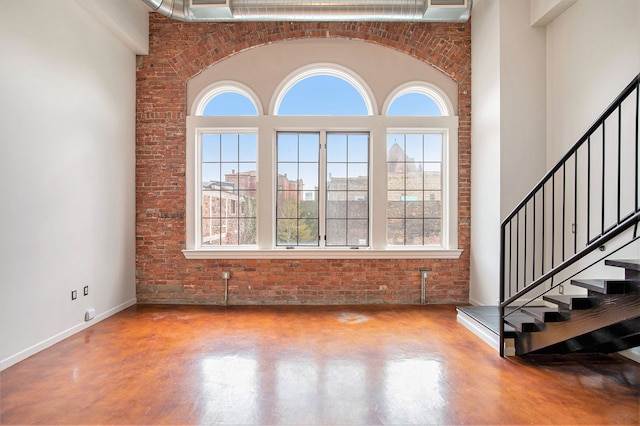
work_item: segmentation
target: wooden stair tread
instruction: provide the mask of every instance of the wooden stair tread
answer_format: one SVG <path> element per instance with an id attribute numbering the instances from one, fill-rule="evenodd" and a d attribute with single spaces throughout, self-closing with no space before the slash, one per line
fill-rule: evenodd
<path id="1" fill-rule="evenodd" d="M 635 280 L 613 279 L 591 279 L 585 280 L 581 279 L 579 280 L 571 280 L 571 284 L 580 287 L 602 294 L 623 294 L 629 291 L 632 285 L 639 283 Z"/>
<path id="2" fill-rule="evenodd" d="M 593 300 L 587 296 L 565 295 L 544 295 L 543 300 L 553 303 L 557 305 L 561 308 L 571 310 L 579 310 L 590 309 L 593 305 Z"/>
<path id="3" fill-rule="evenodd" d="M 537 321 L 531 316 L 521 312 L 516 312 L 518 313 L 513 313 L 505 317 L 505 322 L 519 332 L 533 332 L 542 331 L 544 328 L 544 324 Z"/>
<path id="4" fill-rule="evenodd" d="M 536 320 L 542 322 L 557 322 L 562 321 L 565 319 L 561 312 L 557 308 L 543 307 L 524 307 L 521 311 L 532 317 Z"/>
<path id="5" fill-rule="evenodd" d="M 636 271 L 640 271 L 640 259 L 605 259 L 605 265 L 620 267 L 627 269 Z"/>

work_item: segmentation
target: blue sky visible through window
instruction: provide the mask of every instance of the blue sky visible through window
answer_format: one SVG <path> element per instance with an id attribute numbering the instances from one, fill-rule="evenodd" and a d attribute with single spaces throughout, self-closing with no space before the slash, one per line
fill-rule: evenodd
<path id="1" fill-rule="evenodd" d="M 389 108 L 387 115 L 392 116 L 441 116 L 442 114 L 440 109 L 432 98 L 424 94 L 415 92 L 411 92 L 403 95 L 394 100 L 394 101 Z"/>
<path id="2" fill-rule="evenodd" d="M 306 78 L 295 84 L 285 95 L 280 105 L 278 115 L 321 115 L 352 116 L 367 115 L 367 107 L 359 92 L 348 82 L 338 77 L 327 75 L 315 75 Z M 234 92 L 225 92 L 217 95 L 209 101 L 202 114 L 206 116 L 244 116 L 257 115 L 257 111 L 251 100 L 242 94 Z M 392 116 L 441 116 L 442 112 L 434 100 L 426 94 L 415 92 L 410 92 L 400 96 L 390 105 L 387 115 Z"/>
<path id="3" fill-rule="evenodd" d="M 257 111 L 252 101 L 242 94 L 234 92 L 225 92 L 215 96 L 212 100 L 208 102 L 203 112 L 203 116 L 253 116 L 257 115 Z"/>
<path id="4" fill-rule="evenodd" d="M 314 75 L 301 80 L 286 93 L 280 105 L 279 115 L 344 115 L 348 116 L 367 115 L 366 105 L 359 92 L 348 82 L 338 77 L 329 75 Z M 203 135 L 202 153 L 204 162 L 214 162 L 203 167 L 203 181 L 216 180 L 224 180 L 224 176 L 233 170 L 243 172 L 256 165 L 256 135 L 215 135 Z M 258 114 L 251 100 L 242 94 L 234 92 L 225 92 L 217 95 L 209 101 L 202 114 L 206 116 L 248 116 Z M 399 96 L 389 107 L 388 116 L 441 116 L 441 111 L 433 99 L 424 93 L 412 92 Z M 280 151 L 286 146 L 289 138 L 301 137 L 296 149 L 302 159 L 318 156 L 318 133 L 303 134 L 279 135 Z M 305 190 L 312 190 L 318 186 L 317 171 L 313 167 L 288 172 L 289 179 L 303 179 Z M 415 161 L 432 161 L 441 158 L 441 153 L 436 149 L 430 153 L 416 153 L 408 146 L 403 146 L 407 156 Z M 394 135 L 389 135 L 388 150 L 395 141 Z M 433 135 L 428 137 L 440 138 Z"/>
<path id="5" fill-rule="evenodd" d="M 359 116 L 368 114 L 366 105 L 359 92 L 348 82 L 338 77 L 327 75 L 314 75 L 300 81 L 290 88 L 282 100 L 279 110 L 277 115 L 318 115 Z"/>

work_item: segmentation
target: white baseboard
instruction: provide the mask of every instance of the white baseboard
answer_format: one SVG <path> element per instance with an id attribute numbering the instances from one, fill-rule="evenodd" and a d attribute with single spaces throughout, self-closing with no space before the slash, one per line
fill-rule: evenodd
<path id="1" fill-rule="evenodd" d="M 11 366 L 65 339 L 70 336 L 83 330 L 137 303 L 137 299 L 133 298 L 107 311 L 96 316 L 93 320 L 80 323 L 23 350 L 0 361 L 0 372 Z"/>
<path id="2" fill-rule="evenodd" d="M 494 333 L 473 319 L 465 315 L 458 312 L 457 321 L 474 334 L 480 338 L 497 352 L 499 352 L 500 344 L 499 336 Z M 515 349 L 513 339 L 505 339 L 505 356 L 515 356 Z"/>

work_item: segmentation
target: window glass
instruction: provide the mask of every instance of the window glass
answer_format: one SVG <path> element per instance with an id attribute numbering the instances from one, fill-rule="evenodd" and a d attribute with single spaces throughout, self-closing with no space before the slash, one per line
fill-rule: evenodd
<path id="1" fill-rule="evenodd" d="M 303 79 L 291 87 L 284 96 L 277 111 L 277 115 L 344 115 L 349 116 L 368 115 L 366 103 L 356 88 L 349 82 L 339 77 L 327 75 L 314 75 Z"/>
<path id="2" fill-rule="evenodd" d="M 326 204 L 326 246 L 368 246 L 369 242 L 369 178 L 368 167 L 369 135 L 365 133 L 329 133 L 327 137 L 326 152 L 327 161 Z"/>
<path id="3" fill-rule="evenodd" d="M 276 246 L 319 246 L 319 190 L 318 186 L 320 167 L 319 157 L 320 141 L 320 133 L 285 133 L 279 132 L 277 136 L 277 183 L 276 196 L 277 200 L 276 217 Z"/>
<path id="4" fill-rule="evenodd" d="M 443 133 L 403 133 L 387 135 L 387 244 L 405 246 L 442 245 L 443 215 L 442 188 L 443 164 L 442 158 L 443 148 Z"/>
<path id="5" fill-rule="evenodd" d="M 397 97 L 388 108 L 387 115 L 392 116 L 442 116 L 442 111 L 433 98 L 425 94 L 416 92 L 410 92 Z"/>
<path id="6" fill-rule="evenodd" d="M 202 246 L 255 245 L 257 236 L 256 220 L 257 206 L 257 179 L 256 134 L 222 133 L 202 133 L 201 138 L 201 218 L 200 233 Z"/>
<path id="7" fill-rule="evenodd" d="M 244 95 L 236 92 L 224 92 L 214 96 L 206 105 L 203 111 L 203 116 L 252 116 L 257 115 L 257 109 L 251 99 Z"/>
<path id="8" fill-rule="evenodd" d="M 388 107 L 383 116 L 376 112 L 374 93 L 365 82 L 345 69 L 320 64 L 314 68 L 306 68 L 274 86 L 285 88 L 270 94 L 274 110 L 256 120 L 261 104 L 248 83 L 225 80 L 211 83 L 195 100 L 191 110 L 200 118 L 187 120 L 188 136 L 187 154 L 190 158 L 187 169 L 187 252 L 194 251 L 193 258 L 222 258 L 259 257 L 273 249 L 273 258 L 289 256 L 286 249 L 304 249 L 292 256 L 335 257 L 338 251 L 346 257 L 422 257 L 424 252 L 457 249 L 457 121 L 447 97 L 437 87 L 425 82 L 408 81 L 391 91 L 384 103 Z M 386 141 L 372 138 L 380 132 L 386 135 Z M 378 141 L 383 143 L 382 151 L 373 148 Z M 389 119 L 385 115 L 405 117 L 401 120 Z M 258 179 L 258 170 L 262 170 L 263 180 Z"/>

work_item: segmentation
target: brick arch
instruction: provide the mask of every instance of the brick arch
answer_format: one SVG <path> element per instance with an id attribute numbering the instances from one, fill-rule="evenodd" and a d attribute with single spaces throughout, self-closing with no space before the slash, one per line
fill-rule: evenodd
<path id="1" fill-rule="evenodd" d="M 202 71 L 227 57 L 247 49 L 281 41 L 305 39 L 339 38 L 364 41 L 397 50 L 429 64 L 447 75 L 460 85 L 467 85 L 470 77 L 470 41 L 460 41 L 460 35 L 470 33 L 468 24 L 444 25 L 425 23 L 330 23 L 259 22 L 216 25 L 216 31 L 204 34 L 202 38 L 173 57 L 169 63 L 181 80 L 186 81 Z"/>

